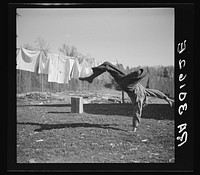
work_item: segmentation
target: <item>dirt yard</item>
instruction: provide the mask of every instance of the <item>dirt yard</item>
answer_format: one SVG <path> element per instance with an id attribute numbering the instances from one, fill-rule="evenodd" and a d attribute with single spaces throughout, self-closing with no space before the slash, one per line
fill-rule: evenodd
<path id="1" fill-rule="evenodd" d="M 75 114 L 71 113 L 71 107 L 69 101 L 65 100 L 57 100 L 46 103 L 32 103 L 23 99 L 17 99 L 17 163 L 175 163 L 174 132 L 174 109 L 162 101 L 156 100 L 155 103 L 150 104 L 143 109 L 143 114 L 140 126 L 135 133 L 130 132 L 132 128 L 131 126 L 132 120 L 132 104 L 110 103 L 92 103 L 84 104 L 84 114 Z"/>

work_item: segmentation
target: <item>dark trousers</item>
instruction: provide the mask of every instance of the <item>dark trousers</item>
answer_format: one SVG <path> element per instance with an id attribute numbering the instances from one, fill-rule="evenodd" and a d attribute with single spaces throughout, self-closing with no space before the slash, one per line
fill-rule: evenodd
<path id="1" fill-rule="evenodd" d="M 148 74 L 143 74 L 143 75 L 139 77 L 139 72 L 144 70 L 142 69 L 139 71 L 132 72 L 126 75 L 121 71 L 114 65 L 109 62 L 104 62 L 104 63 L 100 65 L 97 67 L 93 67 L 93 73 L 90 77 L 92 81 L 95 77 L 96 77 L 103 73 L 103 72 L 108 71 L 112 76 L 118 84 L 124 91 L 128 92 L 127 88 L 129 85 L 133 85 L 132 86 L 138 82 L 144 77 Z"/>

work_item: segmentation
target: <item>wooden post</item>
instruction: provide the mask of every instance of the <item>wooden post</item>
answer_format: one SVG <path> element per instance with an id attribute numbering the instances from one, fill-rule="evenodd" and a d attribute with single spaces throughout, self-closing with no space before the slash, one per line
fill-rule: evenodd
<path id="1" fill-rule="evenodd" d="M 71 112 L 74 113 L 83 113 L 83 97 L 71 97 Z"/>
<path id="2" fill-rule="evenodd" d="M 39 89 L 41 93 L 41 74 L 37 74 L 39 75 Z"/>
<path id="3" fill-rule="evenodd" d="M 41 73 L 41 89 L 43 93 L 43 77 Z"/>
<path id="4" fill-rule="evenodd" d="M 124 100 L 124 91 L 122 89 L 122 103 L 124 104 L 125 103 Z"/>
<path id="5" fill-rule="evenodd" d="M 56 90 L 58 93 L 59 86 L 58 82 L 56 85 L 58 86 L 56 86 Z"/>
<path id="6" fill-rule="evenodd" d="M 30 88 L 29 88 L 31 93 L 32 89 L 32 80 L 31 76 L 32 78 L 32 73 L 30 71 L 30 77 L 29 78 L 30 82 L 29 85 L 30 83 Z"/>
<path id="7" fill-rule="evenodd" d="M 41 93 L 42 91 L 42 74 L 40 74 L 41 82 Z"/>
<path id="8" fill-rule="evenodd" d="M 19 93 L 21 93 L 21 83 L 22 85 L 21 80 L 21 70 L 19 68 L 19 76 L 18 83 Z"/>
<path id="9" fill-rule="evenodd" d="M 22 93 L 22 89 L 23 87 L 22 83 L 21 79 L 22 81 L 21 75 L 22 77 L 21 69 L 20 71 L 20 81 L 19 79 L 20 87 L 20 93 Z M 22 86 L 21 87 L 21 85 L 22 85 Z"/>
<path id="10" fill-rule="evenodd" d="M 50 102 L 52 98 L 51 85 L 51 81 L 50 83 Z"/>

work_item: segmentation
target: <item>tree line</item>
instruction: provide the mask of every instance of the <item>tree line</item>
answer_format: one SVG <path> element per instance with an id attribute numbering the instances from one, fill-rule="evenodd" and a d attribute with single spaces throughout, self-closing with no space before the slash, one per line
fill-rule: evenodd
<path id="1" fill-rule="evenodd" d="M 39 74 L 36 72 L 31 72 L 20 70 L 16 70 L 17 89 L 17 93 L 22 93 L 35 91 L 52 92 L 71 91 L 94 90 L 99 90 L 105 88 L 110 88 L 120 90 L 113 78 L 107 72 L 103 74 L 98 78 L 94 79 L 92 84 L 87 83 L 87 82 L 74 79 L 70 80 L 68 84 L 60 84 L 52 82 L 48 82 L 48 75 L 44 74 Z M 160 90 L 170 97 L 174 97 L 174 66 L 154 66 L 148 67 L 150 66 L 140 67 L 142 66 L 134 67 L 128 67 L 130 66 L 125 67 L 121 64 L 117 64 L 117 67 L 126 74 L 139 69 L 139 68 L 143 68 L 149 75 L 143 79 L 141 83 L 146 87 Z M 60 52 L 66 56 L 77 57 L 80 64 L 85 58 L 89 62 L 93 62 L 95 59 L 88 54 L 84 55 L 79 52 L 75 46 L 71 46 L 65 43 L 64 42 L 59 49 Z M 35 41 L 35 46 L 28 44 L 23 45 L 23 47 L 29 50 L 40 50 L 47 54 L 51 50 L 49 44 L 41 37 L 37 37 Z"/>

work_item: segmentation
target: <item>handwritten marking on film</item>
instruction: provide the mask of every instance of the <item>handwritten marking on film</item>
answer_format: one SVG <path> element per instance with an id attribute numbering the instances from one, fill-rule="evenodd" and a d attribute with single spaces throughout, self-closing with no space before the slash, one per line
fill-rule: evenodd
<path id="1" fill-rule="evenodd" d="M 179 88 L 182 91 L 179 94 L 179 101 L 183 103 L 183 104 L 180 105 L 178 109 L 178 113 L 180 116 L 183 115 L 184 111 L 188 110 L 187 109 L 187 103 L 185 101 L 187 94 L 188 93 L 184 91 L 184 87 L 187 85 L 184 82 L 187 76 L 187 74 L 181 74 L 183 73 L 179 74 L 179 81 L 181 84 Z M 188 136 L 188 132 L 186 131 L 187 125 L 187 123 L 184 123 L 177 126 L 178 130 L 179 128 L 178 134 L 181 134 L 176 139 L 181 142 L 178 144 L 178 148 L 179 147 L 186 143 Z M 183 53 L 186 49 L 186 40 L 184 40 L 184 41 L 178 44 L 177 51 L 179 54 Z M 179 68 L 180 70 L 184 70 L 184 68 L 186 65 L 186 60 L 184 59 L 179 59 Z"/>

